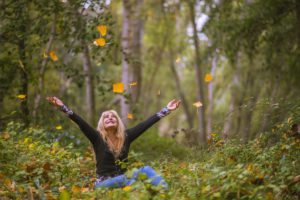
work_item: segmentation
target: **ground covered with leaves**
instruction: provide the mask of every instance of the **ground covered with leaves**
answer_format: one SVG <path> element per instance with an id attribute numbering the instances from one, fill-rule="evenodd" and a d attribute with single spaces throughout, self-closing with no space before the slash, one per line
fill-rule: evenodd
<path id="1" fill-rule="evenodd" d="M 169 185 L 169 191 L 150 185 L 144 176 L 140 176 L 140 180 L 131 186 L 114 190 L 98 188 L 94 191 L 95 173 L 95 165 L 93 161 L 93 156 L 89 151 L 83 152 L 75 152 L 72 144 L 61 148 L 57 141 L 51 143 L 43 141 L 40 137 L 45 131 L 40 127 L 27 129 L 20 131 L 22 127 L 18 124 L 9 123 L 5 131 L 1 132 L 0 139 L 1 158 L 0 173 L 0 199 L 138 199 L 296 199 L 300 196 L 299 185 L 300 171 L 299 167 L 300 147 L 299 141 L 292 133 L 291 128 L 293 123 L 290 119 L 268 132 L 264 133 L 254 140 L 246 143 L 239 139 L 223 141 L 219 135 L 212 133 L 208 144 L 201 147 L 191 147 L 185 151 L 186 157 L 182 159 L 178 159 L 171 154 L 165 154 L 153 159 L 140 159 L 144 156 L 140 153 L 131 152 L 128 161 L 129 175 L 135 170 L 142 166 L 149 165 L 159 173 Z"/>

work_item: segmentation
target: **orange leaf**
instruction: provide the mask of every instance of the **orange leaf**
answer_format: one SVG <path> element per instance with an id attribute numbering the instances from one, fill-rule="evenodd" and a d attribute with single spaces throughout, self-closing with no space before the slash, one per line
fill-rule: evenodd
<path id="1" fill-rule="evenodd" d="M 129 84 L 131 89 L 131 86 L 136 85 L 137 85 L 137 82 L 136 82 Z"/>
<path id="2" fill-rule="evenodd" d="M 128 112 L 127 116 L 128 118 L 133 119 L 133 118 L 132 114 L 129 114 Z"/>
<path id="3" fill-rule="evenodd" d="M 21 66 L 25 73 L 27 73 L 25 70 L 24 66 L 20 60 L 19 61 L 19 62 Z"/>
<path id="4" fill-rule="evenodd" d="M 205 78 L 205 82 L 210 82 L 211 81 L 213 77 L 209 74 L 206 74 Z"/>
<path id="5" fill-rule="evenodd" d="M 158 95 L 160 95 L 160 90 L 158 90 Z"/>
<path id="6" fill-rule="evenodd" d="M 18 98 L 24 99 L 26 96 L 27 95 L 18 95 Z"/>
<path id="7" fill-rule="evenodd" d="M 192 104 L 196 107 L 198 107 L 202 106 L 202 103 L 201 102 L 199 102 Z"/>
<path id="8" fill-rule="evenodd" d="M 44 163 L 43 166 L 44 170 L 50 170 L 50 163 L 48 162 Z"/>
<path id="9" fill-rule="evenodd" d="M 212 142 L 212 139 L 211 139 L 207 141 L 208 144 Z"/>
<path id="10" fill-rule="evenodd" d="M 168 170 L 163 172 L 168 175 L 170 174 L 170 169 L 169 168 Z"/>
<path id="11" fill-rule="evenodd" d="M 101 34 L 103 36 L 105 36 L 107 31 L 106 25 L 100 25 L 102 26 L 98 26 L 97 29 Z M 100 44 L 100 46 L 101 46 L 101 45 Z"/>
<path id="12" fill-rule="evenodd" d="M 80 192 L 80 188 L 78 186 L 74 185 L 72 187 L 72 191 L 74 195 L 75 193 L 75 195 L 79 193 Z"/>
<path id="13" fill-rule="evenodd" d="M 81 192 L 83 193 L 89 191 L 89 187 L 85 187 L 87 188 L 81 188 Z"/>
<path id="14" fill-rule="evenodd" d="M 184 168 L 188 166 L 186 163 L 184 163 L 179 166 L 182 168 Z"/>
<path id="15" fill-rule="evenodd" d="M 53 49 L 50 53 L 50 55 L 53 61 L 59 60 L 57 59 L 59 58 L 55 55 Z"/>
<path id="16" fill-rule="evenodd" d="M 124 83 L 115 83 L 117 84 L 113 84 L 113 92 L 118 93 L 122 93 L 124 90 Z"/>
<path id="17" fill-rule="evenodd" d="M 176 63 L 179 63 L 180 61 L 180 55 L 177 60 L 176 58 Z"/>
<path id="18" fill-rule="evenodd" d="M 95 39 L 95 41 L 98 45 L 103 46 L 105 45 L 105 39 L 101 38 L 97 38 L 99 39 Z"/>
<path id="19" fill-rule="evenodd" d="M 264 178 L 265 175 L 263 174 L 258 177 L 259 178 L 261 179 Z"/>

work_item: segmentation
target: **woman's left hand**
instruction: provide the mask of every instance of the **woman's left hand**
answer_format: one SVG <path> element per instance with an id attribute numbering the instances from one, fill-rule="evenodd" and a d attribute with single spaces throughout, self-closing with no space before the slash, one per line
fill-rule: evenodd
<path id="1" fill-rule="evenodd" d="M 175 98 L 174 100 L 170 102 L 167 106 L 167 107 L 169 110 L 170 111 L 176 110 L 179 106 L 181 102 L 181 100 L 179 100 L 176 104 L 175 102 Z"/>

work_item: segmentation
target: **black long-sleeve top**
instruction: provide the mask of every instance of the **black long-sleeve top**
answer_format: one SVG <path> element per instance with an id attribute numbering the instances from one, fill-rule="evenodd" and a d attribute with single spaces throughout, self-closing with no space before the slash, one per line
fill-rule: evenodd
<path id="1" fill-rule="evenodd" d="M 75 113 L 71 111 L 73 113 L 68 115 L 70 119 L 74 121 L 79 127 L 84 134 L 89 140 L 93 145 L 94 151 L 96 154 L 96 162 L 97 160 L 96 166 L 97 168 L 96 173 L 100 176 L 115 176 L 120 174 L 124 174 L 127 170 L 127 168 L 121 169 L 121 165 L 115 162 L 115 158 L 109 148 L 107 142 L 104 142 L 99 132 L 92 127 L 79 116 Z M 130 144 L 143 133 L 154 124 L 159 121 L 161 117 L 162 117 L 169 113 L 165 113 L 164 108 L 162 111 L 150 117 L 146 120 L 140 123 L 134 127 L 129 129 L 125 130 L 125 141 L 123 146 L 122 151 L 119 156 L 119 160 L 126 163 L 128 155 Z"/>

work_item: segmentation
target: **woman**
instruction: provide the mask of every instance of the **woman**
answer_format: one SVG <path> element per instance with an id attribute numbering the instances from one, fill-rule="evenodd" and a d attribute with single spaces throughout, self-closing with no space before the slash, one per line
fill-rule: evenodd
<path id="1" fill-rule="evenodd" d="M 67 114 L 70 119 L 76 123 L 84 134 L 90 141 L 93 145 L 94 151 L 96 155 L 97 179 L 95 183 L 95 189 L 100 186 L 105 187 L 111 187 L 116 188 L 128 186 L 137 180 L 139 173 L 146 173 L 147 178 L 151 178 L 150 184 L 157 186 L 159 184 L 168 189 L 168 184 L 149 166 L 142 167 L 138 171 L 134 173 L 131 179 L 127 179 L 124 174 L 127 170 L 126 168 L 122 168 L 118 161 L 127 162 L 128 155 L 130 144 L 138 137 L 154 124 L 160 120 L 160 119 L 179 107 L 181 100 L 175 103 L 175 99 L 168 104 L 164 109 L 132 128 L 125 130 L 123 123 L 116 111 L 112 110 L 103 112 L 98 123 L 97 131 L 80 117 L 67 107 L 56 97 L 48 97 L 47 100 L 53 104 L 59 107 L 61 111 Z"/>

